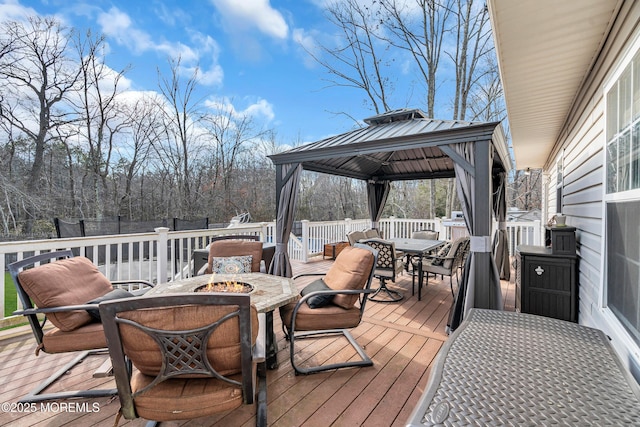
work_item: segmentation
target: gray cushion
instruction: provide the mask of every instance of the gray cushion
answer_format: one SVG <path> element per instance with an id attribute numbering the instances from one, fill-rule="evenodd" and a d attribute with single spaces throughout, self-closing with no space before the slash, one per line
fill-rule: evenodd
<path id="1" fill-rule="evenodd" d="M 311 308 L 318 308 L 323 307 L 329 304 L 333 299 L 334 295 L 325 295 L 321 294 L 312 296 L 306 300 L 307 305 Z M 321 279 L 317 279 L 305 287 L 301 292 L 301 296 L 305 296 L 313 292 L 320 291 L 333 290 Z"/>
<path id="2" fill-rule="evenodd" d="M 87 302 L 86 304 L 99 304 L 100 302 L 114 300 L 131 297 L 135 295 L 121 288 L 116 288 L 104 295 Z M 86 310 L 93 319 L 100 321 L 101 319 L 100 314 L 98 308 L 94 309 L 88 309 Z"/>

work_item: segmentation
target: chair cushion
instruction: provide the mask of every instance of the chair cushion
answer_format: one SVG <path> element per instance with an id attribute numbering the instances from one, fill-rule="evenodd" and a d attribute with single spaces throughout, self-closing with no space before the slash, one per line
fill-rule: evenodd
<path id="1" fill-rule="evenodd" d="M 123 289 L 119 288 L 116 288 L 104 295 L 87 302 L 86 304 L 98 304 L 104 301 L 108 301 L 120 299 L 125 298 L 134 297 L 135 295 Z M 101 321 L 99 309 L 87 309 L 87 311 L 94 320 Z"/>
<path id="2" fill-rule="evenodd" d="M 325 283 L 333 290 L 344 290 L 363 289 L 368 281 L 370 273 L 373 267 L 374 257 L 373 253 L 369 250 L 355 247 L 345 247 L 340 253 L 327 273 L 324 278 Z M 359 295 L 335 295 L 333 299 L 333 303 L 346 309 L 352 308 L 358 299 Z"/>
<path id="3" fill-rule="evenodd" d="M 320 330 L 349 328 L 358 326 L 360 319 L 360 310 L 356 307 L 345 309 L 334 304 L 329 304 L 324 307 L 313 309 L 306 304 L 302 304 L 297 312 L 295 328 L 296 331 Z M 293 302 L 279 308 L 282 321 L 287 327 L 291 328 L 291 317 L 297 302 Z"/>
<path id="4" fill-rule="evenodd" d="M 106 348 L 107 346 L 102 324 L 93 322 L 87 324 L 68 332 L 63 331 L 55 327 L 45 332 L 43 336 L 43 351 L 50 354 Z"/>
<path id="5" fill-rule="evenodd" d="M 333 299 L 334 295 L 316 295 L 311 297 L 306 300 L 306 304 L 311 308 L 318 308 L 323 307 L 330 303 Z M 306 286 L 300 293 L 303 297 L 310 293 L 318 291 L 326 291 L 332 289 L 321 279 L 317 279 Z"/>
<path id="6" fill-rule="evenodd" d="M 113 290 L 111 283 L 90 260 L 84 257 L 74 257 L 46 264 L 20 272 L 18 278 L 25 291 L 37 306 L 41 308 L 46 308 L 70 305 L 84 304 L 88 301 L 106 294 Z M 60 330 L 68 332 L 88 323 L 92 320 L 91 316 L 84 310 L 73 311 L 47 314 L 47 318 Z"/>
<path id="7" fill-rule="evenodd" d="M 242 240 L 236 240 L 230 239 L 228 240 L 219 240 L 211 243 L 209 249 L 208 266 L 206 272 L 207 274 L 211 274 L 212 260 L 213 257 L 225 257 L 251 255 L 252 257 L 251 272 L 260 272 L 260 266 L 262 255 L 262 242 Z"/>
<path id="8" fill-rule="evenodd" d="M 251 255 L 246 255 L 242 256 L 220 257 L 211 257 L 211 267 L 212 273 L 228 274 L 251 273 L 253 256 Z"/>
<path id="9" fill-rule="evenodd" d="M 209 378 L 205 379 L 194 379 L 174 378 L 154 386 L 146 392 L 134 398 L 135 405 L 138 416 L 155 421 L 166 421 L 190 419 L 211 415 L 233 409 L 242 405 L 243 399 L 241 388 L 221 380 Z M 133 393 L 149 384 L 155 377 L 147 376 L 137 371 L 132 374 L 131 383 Z M 230 377 L 237 381 L 241 381 L 241 374 Z"/>
<path id="10" fill-rule="evenodd" d="M 128 319 L 149 327 L 167 330 L 186 330 L 204 326 L 214 322 L 236 309 L 224 306 L 181 306 L 173 307 L 146 309 L 119 313 L 119 317 Z M 237 317 L 223 323 L 212 334 L 208 343 L 207 353 L 211 364 L 221 375 L 230 375 L 241 372 L 239 323 Z M 159 347 L 149 335 L 137 328 L 126 324 L 120 324 L 122 342 L 125 353 L 143 374 L 155 376 L 159 372 L 162 362 L 162 357 Z M 256 308 L 252 305 L 251 312 L 252 344 L 255 344 L 259 328 Z"/>

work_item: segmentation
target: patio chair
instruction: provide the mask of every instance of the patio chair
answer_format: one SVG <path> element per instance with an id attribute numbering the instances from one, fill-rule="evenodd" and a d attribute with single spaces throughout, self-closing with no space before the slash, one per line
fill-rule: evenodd
<path id="1" fill-rule="evenodd" d="M 455 298 L 455 292 L 453 286 L 452 275 L 456 274 L 456 284 L 459 280 L 458 271 L 463 267 L 469 252 L 469 237 L 461 237 L 452 242 L 450 245 L 446 245 L 442 248 L 436 254 L 423 257 L 423 266 L 422 264 L 423 277 L 426 277 L 427 281 L 430 273 L 435 275 L 448 276 L 450 283 L 451 293 Z M 418 271 L 417 262 L 417 258 L 413 257 L 411 262 L 413 266 L 414 271 Z M 419 283 L 418 286 L 422 286 L 422 278 L 418 278 Z M 415 284 L 412 281 L 412 286 Z"/>
<path id="2" fill-rule="evenodd" d="M 364 232 L 363 231 L 355 230 L 356 231 L 352 231 L 347 234 L 347 238 L 349 242 L 350 245 L 353 246 L 361 240 L 365 239 L 366 237 Z"/>
<path id="3" fill-rule="evenodd" d="M 371 229 L 368 229 L 364 230 L 365 237 L 366 239 L 377 238 L 382 238 L 382 236 L 379 230 L 370 228 Z"/>
<path id="4" fill-rule="evenodd" d="M 419 231 L 414 231 L 411 236 L 412 239 L 420 239 L 433 240 L 437 240 L 438 238 L 439 232 L 431 230 L 417 230 Z"/>
<path id="5" fill-rule="evenodd" d="M 403 260 L 404 254 L 400 253 L 395 250 L 395 243 L 377 238 L 363 240 L 361 243 L 368 245 L 378 251 L 377 262 L 374 271 L 374 276 L 379 278 L 380 282 L 380 286 L 373 294 L 369 296 L 370 300 L 378 302 L 396 302 L 403 299 L 403 295 L 399 292 L 388 288 L 386 284 L 387 280 L 395 281 L 397 275 L 401 274 L 404 268 L 404 264 Z"/>
<path id="6" fill-rule="evenodd" d="M 307 285 L 301 292 L 301 298 L 296 302 L 280 307 L 280 314 L 286 339 L 290 342 L 290 358 L 295 374 L 309 374 L 329 370 L 351 367 L 372 366 L 373 362 L 355 340 L 348 329 L 358 326 L 362 319 L 368 295 L 374 291 L 370 287 L 377 255 L 376 251 L 365 245 L 357 244 L 352 247 L 347 247 L 339 254 L 329 270 L 325 273 L 308 273 L 295 276 L 294 280 L 301 277 L 316 276 L 325 276 Z M 296 360 L 296 343 L 299 339 L 338 335 L 344 336 L 359 355 L 359 359 L 316 366 L 301 366 Z"/>
<path id="7" fill-rule="evenodd" d="M 209 246 L 209 250 L 208 263 L 197 274 L 206 274 L 230 272 L 240 273 L 247 272 L 260 272 L 262 256 L 263 246 L 262 242 L 256 241 L 233 239 L 224 239 L 211 242 Z"/>
<path id="8" fill-rule="evenodd" d="M 73 367 L 90 355 L 105 354 L 107 346 L 102 325 L 99 321 L 98 304 L 101 300 L 119 298 L 140 294 L 149 289 L 154 284 L 140 280 L 110 282 L 91 261 L 83 257 L 73 257 L 71 250 L 65 250 L 37 255 L 10 264 L 8 268 L 16 288 L 19 299 L 23 309 L 12 314 L 25 316 L 29 322 L 37 344 L 36 357 L 40 351 L 52 354 L 78 352 L 78 356 L 54 373 L 23 397 L 19 402 L 35 402 L 58 399 L 107 396 L 116 394 L 116 389 L 77 390 L 61 392 L 41 393 Z M 128 292 L 120 288 L 125 285 L 132 285 L 139 290 Z M 48 319 L 53 327 L 44 329 Z"/>
<path id="9" fill-rule="evenodd" d="M 156 422 L 190 419 L 212 415 L 239 407 L 244 404 L 251 405 L 256 401 L 256 424 L 263 427 L 267 422 L 266 405 L 265 328 L 263 314 L 258 315 L 247 294 L 185 293 L 181 294 L 151 296 L 100 303 L 100 310 L 109 347 L 121 407 L 116 419 L 116 426 L 122 414 L 126 419 L 142 418 Z"/>

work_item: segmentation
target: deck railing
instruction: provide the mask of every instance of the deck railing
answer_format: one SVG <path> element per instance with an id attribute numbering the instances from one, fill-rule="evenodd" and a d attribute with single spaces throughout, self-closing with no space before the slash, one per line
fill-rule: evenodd
<path id="1" fill-rule="evenodd" d="M 275 223 L 266 223 L 241 224 L 232 228 L 179 231 L 171 231 L 167 228 L 158 228 L 155 232 L 88 237 L 38 240 L 0 243 L 0 271 L 6 272 L 0 278 L 0 327 L 11 322 L 11 313 L 18 308 L 14 289 L 6 268 L 8 263 L 37 254 L 63 249 L 72 249 L 74 254 L 89 257 L 110 280 L 144 279 L 154 282 L 160 282 L 192 276 L 192 254 L 195 249 L 204 249 L 214 236 L 245 234 L 258 235 L 262 241 L 274 242 Z M 347 233 L 354 230 L 363 230 L 371 226 L 370 220 L 341 220 L 318 222 L 302 221 L 301 234 L 297 236 L 290 235 L 289 255 L 292 259 L 306 262 L 312 257 L 322 255 L 325 243 L 345 241 Z M 442 239 L 452 234 L 439 220 L 413 219 L 401 219 L 392 217 L 380 220 L 379 227 L 386 238 L 409 237 L 413 231 L 424 229 L 439 231 Z M 540 221 L 507 223 L 510 255 L 514 255 L 516 246 L 522 244 L 540 245 L 541 235 Z"/>

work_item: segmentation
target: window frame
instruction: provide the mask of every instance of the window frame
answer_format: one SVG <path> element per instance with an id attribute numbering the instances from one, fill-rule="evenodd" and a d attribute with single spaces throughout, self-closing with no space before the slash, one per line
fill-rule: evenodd
<path id="1" fill-rule="evenodd" d="M 625 341 L 636 349 L 640 348 L 640 343 L 625 326 L 624 322 L 608 305 L 609 278 L 608 264 L 609 254 L 608 249 L 610 242 L 607 233 L 609 222 L 607 211 L 610 203 L 633 202 L 640 202 L 640 185 L 636 188 L 629 188 L 618 191 L 618 185 L 614 191 L 609 191 L 609 148 L 610 142 L 615 135 L 618 143 L 620 136 L 624 136 L 625 132 L 629 131 L 630 139 L 632 139 L 637 131 L 638 142 L 640 139 L 640 35 L 638 35 L 630 48 L 626 51 L 614 72 L 603 87 L 604 119 L 604 130 L 603 163 L 602 214 L 601 265 L 599 305 L 606 317 L 617 324 L 626 337 Z M 609 121 L 611 112 L 611 91 L 615 88 L 619 91 L 619 83 L 627 72 L 630 73 L 629 84 L 629 91 L 630 95 L 628 116 L 630 120 L 621 127 L 620 100 L 620 92 L 616 93 L 615 101 L 616 107 L 615 131 L 611 135 L 612 127 Z M 630 175 L 629 181 L 633 186 L 633 178 L 631 172 L 633 160 L 633 141 L 631 141 L 627 166 Z M 620 169 L 616 163 L 616 180 Z M 640 333 L 640 326 L 635 333 Z M 638 110 L 637 114 L 634 113 L 634 108 Z M 640 301 L 637 308 L 640 310 Z"/>

